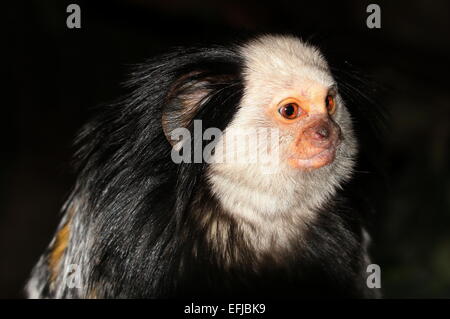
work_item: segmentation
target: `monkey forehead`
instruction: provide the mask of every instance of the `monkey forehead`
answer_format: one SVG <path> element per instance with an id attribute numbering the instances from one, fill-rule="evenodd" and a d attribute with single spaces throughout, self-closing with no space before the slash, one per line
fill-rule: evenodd
<path id="1" fill-rule="evenodd" d="M 318 49 L 303 42 L 298 38 L 290 36 L 264 36 L 256 39 L 241 47 L 241 53 L 244 59 L 244 80 L 246 83 L 247 93 L 253 90 L 268 95 L 277 91 L 302 89 L 303 83 L 316 83 L 324 87 L 329 87 L 333 85 L 334 81 L 329 70 L 327 62 L 321 54 Z"/>

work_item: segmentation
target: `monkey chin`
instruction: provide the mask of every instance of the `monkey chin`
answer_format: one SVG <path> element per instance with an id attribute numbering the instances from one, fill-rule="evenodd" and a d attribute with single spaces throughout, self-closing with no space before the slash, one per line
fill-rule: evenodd
<path id="1" fill-rule="evenodd" d="M 288 162 L 290 166 L 296 169 L 305 170 L 312 170 L 317 169 L 330 164 L 334 161 L 336 153 L 336 147 L 331 147 L 326 149 L 325 149 L 314 155 L 308 158 L 304 158 L 294 157 L 289 158 Z"/>

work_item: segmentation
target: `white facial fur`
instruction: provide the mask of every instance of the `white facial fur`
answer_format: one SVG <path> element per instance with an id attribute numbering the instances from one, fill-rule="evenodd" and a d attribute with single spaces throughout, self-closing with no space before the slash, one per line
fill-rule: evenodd
<path id="1" fill-rule="evenodd" d="M 304 171 L 292 168 L 286 164 L 286 146 L 292 142 L 292 136 L 280 134 L 280 157 L 271 160 L 279 164 L 268 174 L 263 166 L 256 163 L 212 163 L 208 175 L 213 191 L 225 209 L 244 224 L 252 225 L 249 240 L 255 243 L 259 249 L 270 249 L 277 243 L 285 247 L 292 235 L 297 235 L 302 224 L 307 223 L 335 192 L 338 187 L 351 176 L 357 147 L 349 114 L 339 95 L 335 97 L 337 107 L 332 119 L 340 126 L 342 133 L 342 141 L 337 150 L 334 162 L 326 166 L 314 170 Z M 293 92 L 309 89 L 304 85 L 313 83 L 325 87 L 329 87 L 335 84 L 326 62 L 318 50 L 295 37 L 277 36 L 263 36 L 241 47 L 241 52 L 245 62 L 244 71 L 245 89 L 243 99 L 235 117 L 224 133 L 226 148 L 231 143 L 242 143 L 238 140 L 230 141 L 225 137 L 242 128 L 274 128 L 274 122 L 264 111 L 276 101 L 289 96 Z M 219 142 L 216 149 L 217 154 L 225 151 Z"/>

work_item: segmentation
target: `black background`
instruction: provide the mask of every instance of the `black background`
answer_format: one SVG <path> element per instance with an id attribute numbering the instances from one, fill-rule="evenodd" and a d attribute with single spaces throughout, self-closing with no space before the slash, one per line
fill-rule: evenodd
<path id="1" fill-rule="evenodd" d="M 450 1 L 371 1 L 381 6 L 382 29 L 367 29 L 366 22 L 368 1 L 247 1 L 148 1 L 140 0 L 118 1 L 76 1 L 81 7 L 81 29 L 70 29 L 66 27 L 68 1 L 34 1 L 3 4 L 2 17 L 7 32 L 2 46 L 6 85 L 2 101 L 2 140 L 0 165 L 0 298 L 22 298 L 22 288 L 33 265 L 48 243 L 59 219 L 58 212 L 75 179 L 70 164 L 73 138 L 95 106 L 112 101 L 125 92 L 121 85 L 127 78 L 131 66 L 173 46 L 223 42 L 262 32 L 290 32 L 305 38 L 335 54 L 333 58 L 347 61 L 369 74 L 382 88 L 377 99 L 390 113 L 389 128 L 383 140 L 383 154 L 376 157 L 385 172 L 377 186 L 366 190 L 375 202 L 377 209 L 372 227 L 373 240 L 372 253 L 374 262 L 381 266 L 384 297 L 450 297 L 450 173 L 448 168 L 450 146 L 448 73 L 450 52 L 449 31 Z"/>

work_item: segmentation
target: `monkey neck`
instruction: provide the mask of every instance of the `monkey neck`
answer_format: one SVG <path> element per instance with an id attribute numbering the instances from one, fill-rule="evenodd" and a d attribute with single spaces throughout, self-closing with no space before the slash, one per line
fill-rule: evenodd
<path id="1" fill-rule="evenodd" d="M 194 237 L 191 248 L 184 250 L 193 261 L 215 260 L 216 267 L 226 272 L 238 269 L 255 274 L 269 272 L 276 269 L 282 273 L 286 271 L 295 271 L 304 266 L 322 264 L 329 247 L 333 247 L 333 254 L 332 261 L 348 251 L 341 251 L 343 240 L 350 238 L 350 243 L 357 243 L 353 233 L 357 233 L 358 226 L 353 229 L 348 227 L 354 218 L 336 208 L 340 201 L 330 201 L 320 209 L 315 209 L 304 206 L 298 206 L 289 211 L 284 211 L 272 216 L 262 216 L 250 219 L 240 212 L 242 205 L 224 206 L 224 199 L 219 197 L 216 191 L 212 190 L 207 184 L 203 184 L 198 190 L 190 208 L 190 225 L 184 228 L 187 238 L 181 242 L 187 242 Z M 206 250 L 208 255 L 203 255 Z M 302 264 L 307 260 L 306 265 Z"/>
<path id="2" fill-rule="evenodd" d="M 208 178 L 211 191 L 225 210 L 234 216 L 255 223 L 269 223 L 294 218 L 303 219 L 303 223 L 315 215 L 315 211 L 323 206 L 335 192 L 335 186 L 327 182 L 324 183 L 311 176 L 307 178 L 300 175 L 279 174 L 275 175 L 262 175 L 257 172 L 251 172 L 251 166 L 249 170 L 244 169 L 229 172 L 220 168 L 210 170 Z"/>
<path id="3" fill-rule="evenodd" d="M 288 253 L 297 246 L 302 239 L 302 232 L 308 224 L 315 219 L 317 208 L 312 204 L 312 199 L 305 195 L 301 195 L 299 190 L 293 185 L 280 180 L 281 187 L 277 189 L 278 185 L 260 183 L 255 179 L 248 179 L 241 175 L 238 179 L 215 172 L 209 175 L 211 200 L 203 198 L 199 203 L 217 203 L 212 207 L 204 207 L 201 217 L 204 225 L 208 225 L 206 237 L 215 247 L 223 247 L 227 244 L 231 229 L 239 233 L 238 236 L 246 243 L 245 248 L 254 253 L 256 257 L 266 258 L 268 253 L 275 253 L 279 254 Z M 238 249 L 242 246 L 238 245 L 231 250 Z M 219 215 L 216 208 L 221 207 Z M 203 197 L 208 192 L 201 192 Z M 243 255 L 236 252 L 237 257 Z M 207 223 L 208 218 L 212 218 Z"/>

